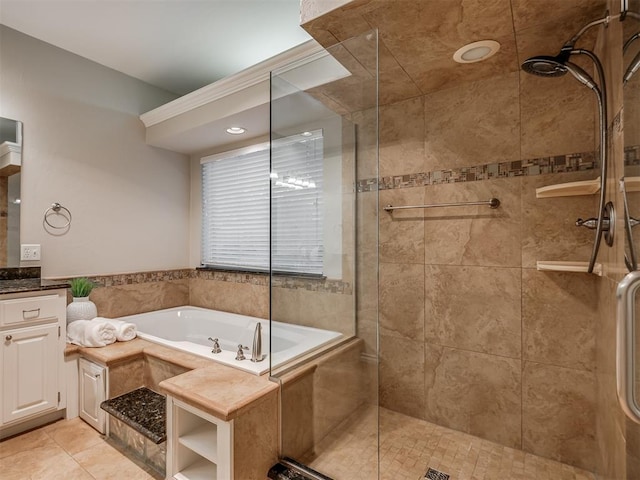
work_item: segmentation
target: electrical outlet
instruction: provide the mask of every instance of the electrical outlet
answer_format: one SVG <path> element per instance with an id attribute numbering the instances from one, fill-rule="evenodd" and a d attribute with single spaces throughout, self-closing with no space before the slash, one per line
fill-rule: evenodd
<path id="1" fill-rule="evenodd" d="M 41 244 L 21 244 L 21 261 L 39 261 L 41 258 Z"/>

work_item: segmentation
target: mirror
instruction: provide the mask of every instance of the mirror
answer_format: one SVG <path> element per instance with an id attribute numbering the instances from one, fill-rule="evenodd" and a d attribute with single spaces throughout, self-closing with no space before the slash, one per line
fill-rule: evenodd
<path id="1" fill-rule="evenodd" d="M 0 117 L 0 267 L 18 267 L 20 263 L 20 184 L 22 158 L 22 122 Z"/>
<path id="2" fill-rule="evenodd" d="M 623 29 L 623 77 L 624 113 L 624 177 L 621 186 L 624 190 L 625 206 L 624 213 L 626 222 L 625 229 L 625 263 L 629 271 L 638 270 L 638 264 L 640 260 L 640 228 L 636 228 L 640 219 L 640 72 L 640 17 L 640 13 L 629 9 L 625 19 L 622 23 Z"/>

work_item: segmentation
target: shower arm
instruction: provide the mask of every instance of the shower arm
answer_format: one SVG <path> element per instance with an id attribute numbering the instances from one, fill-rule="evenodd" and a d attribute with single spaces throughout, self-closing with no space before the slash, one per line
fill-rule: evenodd
<path id="1" fill-rule="evenodd" d="M 600 19 L 591 22 L 582 27 L 569 41 L 565 43 L 561 50 L 562 51 L 569 51 L 574 49 L 575 44 L 578 40 L 586 31 L 595 26 L 603 24 L 606 26 L 608 25 L 610 21 L 621 18 L 621 14 L 617 14 L 615 15 L 607 15 Z"/>
<path id="2" fill-rule="evenodd" d="M 606 86 L 603 66 L 597 56 L 591 51 L 584 49 L 572 49 L 571 54 L 585 55 L 593 61 L 600 81 L 600 90 L 596 86 L 593 90 L 597 96 L 598 103 L 600 130 L 600 157 L 601 171 L 600 194 L 595 241 L 588 267 L 588 273 L 592 273 L 600 246 L 603 229 L 606 194 L 607 166 L 607 147 L 608 143 L 607 122 L 607 113 Z"/>

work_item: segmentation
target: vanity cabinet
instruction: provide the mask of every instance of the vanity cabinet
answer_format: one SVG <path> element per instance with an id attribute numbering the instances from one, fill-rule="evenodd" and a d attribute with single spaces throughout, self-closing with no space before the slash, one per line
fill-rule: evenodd
<path id="1" fill-rule="evenodd" d="M 66 400 L 64 374 L 64 350 L 66 342 L 66 289 L 53 291 L 0 295 L 0 334 L 2 341 L 0 376 L 0 385 L 2 404 L 0 423 L 0 430 L 64 408 Z"/>
<path id="2" fill-rule="evenodd" d="M 229 480 L 233 478 L 232 464 L 233 426 L 233 421 L 224 421 L 190 406 L 168 395 L 167 400 L 167 436 L 168 440 L 167 451 L 167 478 L 172 478 L 178 480 Z"/>
<path id="3" fill-rule="evenodd" d="M 99 432 L 105 434 L 106 416 L 106 412 L 100 408 L 101 403 L 106 399 L 106 390 L 107 368 L 103 366 L 89 361 L 83 358 L 79 358 L 79 415 L 82 419 Z"/>

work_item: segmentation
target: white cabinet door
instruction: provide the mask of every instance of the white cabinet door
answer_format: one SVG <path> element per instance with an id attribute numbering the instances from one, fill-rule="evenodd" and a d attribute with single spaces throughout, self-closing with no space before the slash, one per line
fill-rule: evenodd
<path id="1" fill-rule="evenodd" d="M 101 433 L 105 434 L 105 411 L 100 408 L 100 404 L 105 400 L 106 386 L 106 368 L 81 358 L 79 362 L 79 383 L 80 417 L 90 425 Z"/>
<path id="2" fill-rule="evenodd" d="M 58 323 L 47 325 L 10 330 L 2 332 L 2 362 L 3 392 L 2 423 L 6 424 L 31 415 L 49 410 L 54 410 L 58 407 L 59 391 L 58 371 L 60 362 L 58 344 Z"/>

